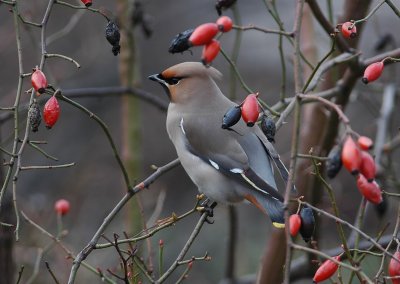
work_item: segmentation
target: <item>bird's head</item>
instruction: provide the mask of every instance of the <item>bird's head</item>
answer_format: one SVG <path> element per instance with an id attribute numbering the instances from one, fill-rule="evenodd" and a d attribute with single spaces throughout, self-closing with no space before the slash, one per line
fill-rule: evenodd
<path id="1" fill-rule="evenodd" d="M 149 79 L 158 82 L 162 85 L 173 103 L 184 103 L 198 99 L 200 95 L 203 97 L 211 95 L 215 92 L 208 91 L 218 88 L 213 80 L 222 78 L 221 72 L 212 67 L 206 67 L 197 62 L 184 62 L 168 68 L 160 73 L 149 76 Z"/>

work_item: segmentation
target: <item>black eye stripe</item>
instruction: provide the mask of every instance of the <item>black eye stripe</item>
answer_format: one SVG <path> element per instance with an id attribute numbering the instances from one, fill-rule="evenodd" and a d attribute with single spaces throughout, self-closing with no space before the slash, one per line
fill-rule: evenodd
<path id="1" fill-rule="evenodd" d="M 181 77 L 174 77 L 170 78 L 165 78 L 164 80 L 167 84 L 171 85 L 175 85 L 183 78 Z"/>

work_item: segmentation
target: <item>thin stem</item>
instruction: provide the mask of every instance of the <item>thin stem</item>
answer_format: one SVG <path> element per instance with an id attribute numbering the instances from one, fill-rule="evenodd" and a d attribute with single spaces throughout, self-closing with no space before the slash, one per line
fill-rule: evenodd
<path id="1" fill-rule="evenodd" d="M 107 125 L 96 115 L 80 104 L 64 96 L 59 92 L 58 91 L 57 97 L 66 102 L 77 108 L 87 114 L 91 118 L 95 120 L 100 126 L 105 134 L 109 142 L 113 152 L 114 156 L 116 159 L 124 178 L 125 184 L 128 189 L 131 185 L 131 184 L 127 171 L 117 150 L 116 144 L 115 143 L 111 135 Z"/>
<path id="2" fill-rule="evenodd" d="M 53 279 L 56 284 L 59 284 L 59 282 L 51 269 L 48 262 L 46 260 L 45 265 L 46 263 L 46 267 L 48 271 L 51 275 Z"/>
<path id="3" fill-rule="evenodd" d="M 38 151 L 46 157 L 52 160 L 57 161 L 58 161 L 58 158 L 55 157 L 51 155 L 46 152 L 41 148 L 34 143 L 33 144 L 30 140 L 28 143 L 30 146 Z"/>
<path id="4" fill-rule="evenodd" d="M 380 2 L 371 10 L 369 14 L 363 18 L 358 20 L 356 20 L 353 22 L 353 26 L 354 25 L 367 21 L 380 7 L 382 5 L 387 1 L 385 0 L 381 0 L 381 2 Z"/>
<path id="5" fill-rule="evenodd" d="M 40 166 L 22 166 L 21 165 L 20 170 L 25 170 L 48 169 L 63 168 L 70 167 L 75 165 L 74 161 L 73 163 L 64 164 L 58 165 Z"/>
<path id="6" fill-rule="evenodd" d="M 205 222 L 206 222 L 207 218 L 209 215 L 207 211 L 204 211 L 192 232 L 185 245 L 184 246 L 176 259 L 166 272 L 158 279 L 157 283 L 162 283 L 169 277 L 179 264 L 179 262 L 183 260 L 184 257 L 196 238 Z M 215 207 L 216 203 L 212 203 L 210 207 L 212 208 Z"/>
<path id="7" fill-rule="evenodd" d="M 48 58 L 57 57 L 73 63 L 78 69 L 81 67 L 79 63 L 75 60 L 67 56 L 60 54 L 50 54 L 48 53 L 44 55 L 46 56 L 44 57 Z"/>
<path id="8" fill-rule="evenodd" d="M 55 3 L 60 5 L 75 9 L 79 9 L 86 10 L 96 13 L 100 14 L 101 15 L 108 21 L 110 21 L 109 16 L 108 18 L 106 14 L 99 9 L 95 9 L 90 7 L 74 5 L 63 1 L 56 0 Z"/>
<path id="9" fill-rule="evenodd" d="M 335 51 L 335 39 L 333 39 L 332 42 L 331 48 L 325 56 L 318 62 L 316 66 L 312 71 L 312 72 L 307 80 L 307 81 L 302 90 L 302 93 L 305 93 L 312 80 L 316 74 L 318 70 L 324 61 L 329 58 L 331 54 Z"/>
<path id="10" fill-rule="evenodd" d="M 264 28 L 254 25 L 251 24 L 246 26 L 241 26 L 235 25 L 234 24 L 233 29 L 235 29 L 243 31 L 250 30 L 254 30 L 269 34 L 276 34 L 290 37 L 294 37 L 294 35 L 292 32 L 288 32 L 280 30 L 275 30 Z"/>
<path id="11" fill-rule="evenodd" d="M 87 257 L 95 247 L 104 231 L 115 217 L 129 200 L 137 193 L 146 188 L 150 186 L 159 176 L 175 167 L 175 166 L 179 165 L 179 160 L 177 159 L 161 167 L 160 167 L 151 175 L 142 182 L 138 184 L 133 188 L 129 188 L 129 190 L 124 196 L 105 218 L 102 223 L 93 236 L 91 240 L 79 253 L 75 258 L 70 273 L 68 283 L 73 284 L 75 280 L 77 272 L 83 260 L 85 260 Z"/>
<path id="12" fill-rule="evenodd" d="M 399 18 L 400 16 L 400 10 L 395 6 L 391 0 L 387 0 L 385 1 L 387 4 L 393 11 Z"/>

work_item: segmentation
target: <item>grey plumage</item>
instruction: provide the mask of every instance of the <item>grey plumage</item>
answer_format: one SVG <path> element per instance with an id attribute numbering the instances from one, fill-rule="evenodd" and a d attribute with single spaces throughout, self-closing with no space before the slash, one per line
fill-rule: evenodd
<path id="1" fill-rule="evenodd" d="M 287 180 L 287 171 L 272 145 L 258 127 L 249 127 L 241 120 L 229 130 L 221 128 L 222 119 L 227 110 L 236 105 L 222 94 L 214 80 L 220 78 L 221 74 L 215 68 L 206 68 L 199 63 L 185 62 L 174 66 L 150 78 L 163 84 L 167 91 L 171 100 L 168 110 L 166 126 L 170 139 L 174 144 L 179 158 L 185 170 L 201 192 L 217 202 L 232 203 L 246 199 L 253 203 L 261 210 L 268 214 L 276 227 L 283 227 L 284 223 L 283 197 L 279 193 L 274 179 L 272 161 L 276 164 L 283 178 Z M 171 78 L 180 78 L 175 80 Z"/>

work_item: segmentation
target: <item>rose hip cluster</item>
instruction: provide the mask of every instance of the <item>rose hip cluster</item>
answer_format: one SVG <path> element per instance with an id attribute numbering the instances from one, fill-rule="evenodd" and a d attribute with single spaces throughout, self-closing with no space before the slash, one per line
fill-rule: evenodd
<path id="1" fill-rule="evenodd" d="M 249 94 L 240 105 L 236 105 L 227 110 L 225 114 L 222 119 L 222 123 L 221 128 L 229 130 L 232 126 L 236 125 L 241 118 L 245 122 L 248 127 L 253 127 L 259 119 L 260 113 L 260 108 L 258 100 L 258 93 L 256 94 Z M 273 119 L 263 114 L 262 115 L 260 125 L 261 129 L 264 133 L 270 142 L 274 142 L 274 138 L 276 130 L 276 127 Z"/>
<path id="2" fill-rule="evenodd" d="M 342 146 L 333 148 L 328 156 L 327 167 L 327 176 L 333 179 L 340 170 L 342 165 L 352 174 L 357 177 L 357 186 L 361 194 L 369 201 L 375 204 L 380 204 L 382 201 L 382 192 L 379 186 L 375 180 L 376 174 L 376 165 L 373 157 L 368 151 L 373 147 L 373 143 L 371 139 L 365 136 L 360 136 L 357 141 L 354 141 L 351 135 L 348 135 L 345 140 Z"/>
<path id="3" fill-rule="evenodd" d="M 59 117 L 60 113 L 60 107 L 58 101 L 54 95 L 45 103 L 43 111 L 43 117 L 45 124 L 48 129 L 52 128 L 57 121 Z M 32 71 L 34 71 L 31 76 L 31 82 L 34 89 L 39 95 L 45 93 L 48 86 L 47 80 L 45 74 L 37 67 Z M 41 113 L 38 105 L 35 99 L 29 109 L 28 113 L 29 119 L 31 126 L 32 131 L 34 132 L 38 131 L 38 128 L 41 122 Z"/>
<path id="4" fill-rule="evenodd" d="M 203 46 L 202 56 L 201 60 L 203 64 L 207 66 L 215 59 L 218 54 L 220 50 L 220 42 L 217 40 L 215 38 L 219 32 L 225 33 L 230 31 L 233 27 L 233 23 L 230 17 L 226 16 L 222 16 L 214 23 L 205 23 L 199 26 L 193 30 L 191 29 L 178 34 L 172 41 L 168 51 L 171 53 L 176 53 L 185 51 L 194 46 Z"/>

